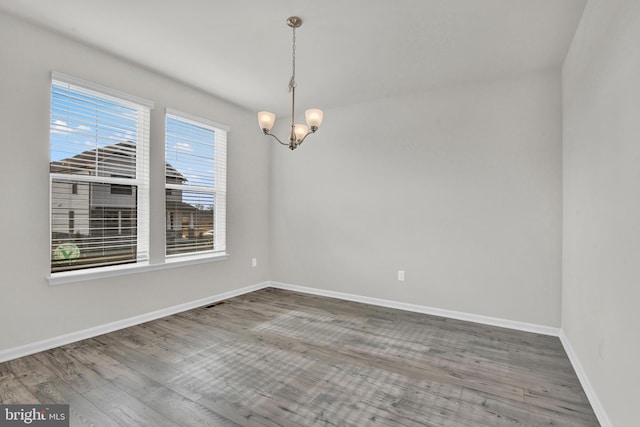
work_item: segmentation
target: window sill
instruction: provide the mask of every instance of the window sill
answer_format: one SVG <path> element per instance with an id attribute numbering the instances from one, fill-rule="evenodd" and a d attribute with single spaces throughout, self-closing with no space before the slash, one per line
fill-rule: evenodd
<path id="1" fill-rule="evenodd" d="M 112 266 L 79 271 L 53 273 L 47 278 L 49 285 L 59 285 L 83 281 L 112 277 L 134 274 L 179 267 L 204 263 L 214 262 L 226 260 L 230 255 L 227 253 L 217 253 L 213 254 L 184 256 L 177 256 L 167 257 L 164 263 L 158 264 L 141 263 L 118 266 Z"/>

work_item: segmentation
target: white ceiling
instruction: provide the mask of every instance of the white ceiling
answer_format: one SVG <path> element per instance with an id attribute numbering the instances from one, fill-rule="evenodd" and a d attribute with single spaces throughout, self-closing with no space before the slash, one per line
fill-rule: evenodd
<path id="1" fill-rule="evenodd" d="M 287 16 L 299 15 L 305 23 L 297 32 L 297 104 L 301 109 L 314 107 L 322 109 L 430 89 L 441 86 L 505 77 L 561 65 L 587 0 L 209 0 L 0 0 L 0 9 L 77 39 L 254 110 L 288 111 L 290 99 L 286 89 L 291 75 L 291 30 L 285 23 Z"/>

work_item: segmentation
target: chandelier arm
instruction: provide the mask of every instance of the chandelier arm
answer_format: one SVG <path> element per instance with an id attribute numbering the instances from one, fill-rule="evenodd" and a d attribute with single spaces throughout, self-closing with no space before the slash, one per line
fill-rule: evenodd
<path id="1" fill-rule="evenodd" d="M 277 136 L 267 131 L 263 131 L 265 136 L 266 135 L 267 135 L 272 137 L 278 141 L 281 145 L 289 146 L 289 143 L 285 143 L 280 140 Z"/>
<path id="2" fill-rule="evenodd" d="M 311 134 L 315 133 L 315 131 L 313 130 L 309 131 L 308 131 L 303 138 L 297 141 L 298 145 L 302 144 L 302 143 L 306 138 L 308 136 Z"/>

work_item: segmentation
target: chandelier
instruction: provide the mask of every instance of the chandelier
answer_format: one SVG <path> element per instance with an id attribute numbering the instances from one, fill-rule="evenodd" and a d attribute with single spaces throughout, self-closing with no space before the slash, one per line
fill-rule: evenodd
<path id="1" fill-rule="evenodd" d="M 288 26 L 292 28 L 293 33 L 292 54 L 292 76 L 289 83 L 289 91 L 292 95 L 291 104 L 291 130 L 288 139 L 288 143 L 284 142 L 270 132 L 275 122 L 275 114 L 267 111 L 259 111 L 258 118 L 259 125 L 264 135 L 268 135 L 274 138 L 281 144 L 287 146 L 292 150 L 296 149 L 305 139 L 309 135 L 316 132 L 321 124 L 323 119 L 323 112 L 318 109 L 310 109 L 306 110 L 305 114 L 307 125 L 299 124 L 295 124 L 295 99 L 296 83 L 295 79 L 296 65 L 296 29 L 302 25 L 302 19 L 296 16 L 292 16 L 287 19 Z"/>

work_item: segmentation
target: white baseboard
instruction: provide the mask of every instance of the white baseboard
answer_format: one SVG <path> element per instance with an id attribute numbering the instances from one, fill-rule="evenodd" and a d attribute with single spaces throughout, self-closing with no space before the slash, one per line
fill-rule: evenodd
<path id="1" fill-rule="evenodd" d="M 0 350 L 0 363 L 75 342 L 90 338 L 157 319 L 174 314 L 182 312 L 254 291 L 270 286 L 270 282 L 263 282 L 227 292 L 182 304 L 117 321 L 71 333 L 16 347 L 3 350 Z"/>
<path id="2" fill-rule="evenodd" d="M 612 427 L 612 424 L 603 407 L 580 362 L 578 357 L 570 343 L 570 341 L 562 329 L 559 337 L 582 386 L 601 426 L 604 427 Z"/>
<path id="3" fill-rule="evenodd" d="M 244 294 L 265 288 L 270 287 L 323 296 L 426 314 L 434 315 L 512 329 L 554 336 L 559 336 L 560 330 L 556 328 L 477 315 L 394 301 L 356 295 L 271 281 L 267 281 L 209 297 L 174 306 L 125 319 L 55 337 L 32 343 L 0 351 L 0 363 L 75 342 L 143 323 Z"/>
<path id="4" fill-rule="evenodd" d="M 557 328 L 449 310 L 351 294 L 272 281 L 267 281 L 216 295 L 106 324 L 29 344 L 0 351 L 0 363 L 97 336 L 171 315 L 269 287 L 334 298 L 350 301 L 420 313 L 433 315 L 522 331 L 559 337 L 574 369 L 594 411 L 602 427 L 613 427 L 602 406 L 577 356 L 563 330 Z"/>
<path id="5" fill-rule="evenodd" d="M 559 336 L 560 330 L 556 328 L 454 311 L 363 296 L 271 281 L 267 281 L 220 294 L 117 321 L 55 337 L 32 343 L 0 351 L 0 363 L 97 336 L 171 315 L 226 299 L 269 287 L 282 289 L 368 304 L 445 317 L 512 329 L 554 336 Z"/>
<path id="6" fill-rule="evenodd" d="M 406 303 L 339 292 L 301 286 L 271 281 L 270 283 L 271 287 L 281 289 L 357 302 L 373 305 L 397 309 L 419 313 L 432 315 L 500 327 L 516 330 L 558 337 L 561 329 L 552 327 L 485 316 L 419 305 Z"/>

